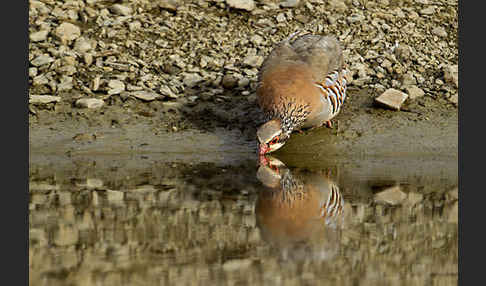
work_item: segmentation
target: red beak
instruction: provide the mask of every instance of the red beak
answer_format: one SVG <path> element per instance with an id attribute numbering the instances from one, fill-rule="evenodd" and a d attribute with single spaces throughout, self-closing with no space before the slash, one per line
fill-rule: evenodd
<path id="1" fill-rule="evenodd" d="M 259 155 L 263 155 L 267 153 L 268 152 L 270 148 L 265 144 L 264 143 L 259 145 L 259 149 L 258 151 Z"/>

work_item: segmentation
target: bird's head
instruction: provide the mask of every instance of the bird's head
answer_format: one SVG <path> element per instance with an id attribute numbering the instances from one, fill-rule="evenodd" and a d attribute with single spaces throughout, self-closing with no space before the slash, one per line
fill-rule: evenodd
<path id="1" fill-rule="evenodd" d="M 257 136 L 259 143 L 259 149 L 258 153 L 261 155 L 275 151 L 283 146 L 290 136 L 289 134 L 282 129 L 282 125 L 280 119 L 272 119 L 259 127 L 257 131 Z"/>

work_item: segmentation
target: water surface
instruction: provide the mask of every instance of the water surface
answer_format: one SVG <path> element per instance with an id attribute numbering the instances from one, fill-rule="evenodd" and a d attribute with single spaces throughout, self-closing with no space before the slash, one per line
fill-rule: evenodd
<path id="1" fill-rule="evenodd" d="M 437 157 L 394 157 L 314 160 L 310 157 L 289 156 L 271 160 L 265 165 L 258 165 L 253 156 L 242 154 L 211 160 L 205 158 L 191 161 L 191 154 L 152 154 L 121 156 L 80 156 L 74 157 L 31 154 L 29 180 L 29 277 L 31 285 L 319 285 L 326 283 L 338 285 L 456 285 L 458 256 L 458 213 L 457 158 Z"/>

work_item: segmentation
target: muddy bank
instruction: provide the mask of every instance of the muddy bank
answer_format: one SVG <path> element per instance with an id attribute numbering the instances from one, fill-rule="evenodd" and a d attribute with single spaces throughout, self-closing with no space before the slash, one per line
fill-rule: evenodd
<path id="1" fill-rule="evenodd" d="M 118 154 L 183 153 L 197 162 L 202 157 L 239 158 L 256 158 L 255 122 L 258 118 L 258 109 L 253 103 L 234 103 L 233 110 L 249 110 L 248 114 L 221 110 L 219 105 L 206 105 L 204 112 L 187 116 L 178 123 L 186 123 L 192 127 L 177 131 L 165 131 L 160 126 L 161 122 L 145 118 L 137 117 L 129 121 L 106 122 L 102 118 L 111 118 L 118 115 L 129 118 L 134 115 L 121 113 L 114 107 L 103 110 L 91 111 L 77 120 L 68 119 L 56 120 L 56 116 L 46 114 L 49 124 L 30 124 L 29 144 L 31 153 L 54 154 L 69 156 L 84 155 Z M 292 154 L 310 154 L 315 160 L 334 156 L 351 158 L 365 156 L 417 156 L 432 157 L 443 156 L 457 159 L 458 133 L 458 119 L 457 108 L 447 103 L 425 97 L 403 106 L 402 111 L 392 111 L 375 106 L 367 91 L 351 90 L 344 109 L 336 118 L 333 129 L 323 127 L 299 133 L 294 133 L 285 147 L 275 153 L 279 156 L 292 156 Z M 214 112 L 218 112 L 219 116 L 214 116 Z M 306 164 L 313 164 L 312 160 Z"/>
<path id="2" fill-rule="evenodd" d="M 276 43 L 297 29 L 318 34 L 335 34 L 343 45 L 345 60 L 352 74 L 349 95 L 333 129 L 321 128 L 293 136 L 281 153 L 313 153 L 317 156 L 400 155 L 404 154 L 457 156 L 457 1 L 368 1 L 364 4 L 358 1 L 285 1 L 254 1 L 255 5 L 240 9 L 225 1 L 135 1 L 115 4 L 110 1 L 73 1 L 65 2 L 31 0 L 29 12 L 29 146 L 32 153 L 91 154 L 162 152 L 225 153 L 254 153 L 255 127 L 262 121 L 255 103 L 256 76 L 261 62 Z M 373 106 L 373 99 L 388 88 L 396 88 L 410 95 L 400 113 Z M 96 101 L 90 104 L 80 102 L 87 99 Z"/>

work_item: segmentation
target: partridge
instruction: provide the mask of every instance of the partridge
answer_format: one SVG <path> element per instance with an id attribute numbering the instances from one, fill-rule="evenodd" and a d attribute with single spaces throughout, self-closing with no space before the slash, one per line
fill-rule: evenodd
<path id="1" fill-rule="evenodd" d="M 255 209 L 257 224 L 265 239 L 291 242 L 305 240 L 316 235 L 320 236 L 333 230 L 341 223 L 344 211 L 344 202 L 338 186 L 326 173 L 300 169 L 289 169 L 279 160 L 268 155 L 265 164 L 259 166 L 257 173 L 257 178 L 267 189 L 259 194 Z"/>
<path id="2" fill-rule="evenodd" d="M 321 126 L 325 123 L 331 128 L 331 121 L 340 111 L 346 96 L 346 72 L 341 46 L 334 36 L 324 36 L 307 34 L 299 36 L 299 33 L 295 33 L 278 44 L 264 61 L 258 75 L 257 100 L 259 106 L 265 115 L 266 122 L 258 128 L 257 135 L 259 142 L 259 155 L 275 151 L 282 147 L 289 138 L 293 131 Z"/>

